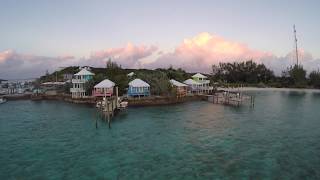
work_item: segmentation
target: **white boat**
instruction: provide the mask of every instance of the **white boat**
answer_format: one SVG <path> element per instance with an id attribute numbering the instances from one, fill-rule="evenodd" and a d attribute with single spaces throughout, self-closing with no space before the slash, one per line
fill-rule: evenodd
<path id="1" fill-rule="evenodd" d="M 128 105 L 128 102 L 127 101 L 123 101 L 123 99 L 119 97 L 118 98 L 118 109 L 121 110 L 126 109 Z"/>
<path id="2" fill-rule="evenodd" d="M 128 104 L 128 103 L 127 101 L 123 101 L 123 98 L 122 100 L 119 96 L 118 99 L 118 103 L 117 101 L 118 105 L 117 106 L 119 110 L 122 110 L 127 108 Z M 96 104 L 96 108 L 103 108 L 105 106 L 106 102 L 106 98 L 102 98 L 104 99 L 102 101 L 98 101 Z"/>
<path id="3" fill-rule="evenodd" d="M 0 98 L 0 104 L 2 104 L 6 102 L 7 100 L 1 97 Z"/>
<path id="4" fill-rule="evenodd" d="M 103 98 L 103 100 L 99 101 L 96 103 L 96 107 L 99 108 L 106 106 L 105 105 L 106 98 Z"/>
<path id="5" fill-rule="evenodd" d="M 126 109 L 128 105 L 128 103 L 129 102 L 123 101 L 119 103 L 119 107 L 117 108 L 122 109 Z"/>

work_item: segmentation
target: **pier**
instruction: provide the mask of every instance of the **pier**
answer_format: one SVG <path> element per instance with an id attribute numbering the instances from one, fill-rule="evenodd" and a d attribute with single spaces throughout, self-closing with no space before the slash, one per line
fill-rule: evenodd
<path id="1" fill-rule="evenodd" d="M 213 103 L 216 104 L 220 104 L 234 106 L 238 107 L 244 105 L 248 105 L 252 107 L 254 107 L 254 103 L 255 99 L 254 96 L 252 96 L 246 95 L 240 92 L 222 91 L 224 92 L 217 92 L 212 95 L 206 95 L 208 101 Z"/>
<path id="2" fill-rule="evenodd" d="M 103 120 L 108 123 L 109 128 L 111 128 L 111 121 L 113 117 L 117 114 L 117 112 L 126 108 L 128 103 L 123 101 L 122 102 L 122 98 L 119 98 L 118 95 L 118 87 L 115 87 L 115 92 L 116 92 L 114 96 L 108 96 L 110 97 L 105 96 L 101 101 L 98 101 L 96 105 L 97 109 L 97 113 L 101 118 Z M 97 127 L 97 119 L 99 118 L 96 118 L 96 129 Z"/>
<path id="3" fill-rule="evenodd" d="M 118 108 L 118 98 L 116 97 L 109 97 L 111 98 L 106 98 L 102 101 L 100 102 L 100 106 L 98 108 L 98 114 L 100 114 L 102 120 L 106 121 L 108 124 L 110 129 L 111 127 L 111 118 L 113 118 L 117 112 Z"/>

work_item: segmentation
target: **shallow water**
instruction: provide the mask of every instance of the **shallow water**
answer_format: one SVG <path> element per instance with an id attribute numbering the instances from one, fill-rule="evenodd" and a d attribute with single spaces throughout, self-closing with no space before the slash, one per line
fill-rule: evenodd
<path id="1" fill-rule="evenodd" d="M 98 130 L 95 126 L 95 109 L 88 106 L 52 101 L 33 102 L 29 101 L 10 101 L 0 106 L 0 179 L 174 179 L 312 179 L 320 179 L 320 93 L 307 91 L 286 91 L 270 90 L 268 91 L 249 91 L 256 96 L 254 109 L 247 107 L 237 108 L 211 104 L 207 102 L 193 102 L 169 106 L 138 108 L 130 108 L 115 117 L 110 130 L 104 121 L 98 120 Z"/>

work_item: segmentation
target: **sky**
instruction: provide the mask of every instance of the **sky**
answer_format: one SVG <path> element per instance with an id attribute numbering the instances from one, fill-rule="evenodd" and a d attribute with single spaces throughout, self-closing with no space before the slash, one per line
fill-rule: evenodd
<path id="1" fill-rule="evenodd" d="M 320 67 L 319 33 L 320 1 L 314 0 L 303 1 L 297 0 L 243 0 L 223 1 L 205 0 L 191 1 L 185 0 L 137 1 L 126 1 L 70 0 L 66 1 L 60 0 L 51 1 L 47 0 L 30 0 L 26 1 L 12 0 L 0 0 L 0 78 L 8 78 L 37 77 L 44 74 L 47 69 L 52 72 L 60 67 L 72 65 L 79 65 L 104 66 L 106 60 L 110 58 L 127 68 L 151 68 L 175 66 L 183 68 L 191 72 L 209 72 L 211 65 L 221 62 L 230 62 L 251 59 L 265 64 L 278 73 L 294 62 L 292 52 L 294 46 L 292 25 L 296 24 L 300 61 L 310 71 Z"/>

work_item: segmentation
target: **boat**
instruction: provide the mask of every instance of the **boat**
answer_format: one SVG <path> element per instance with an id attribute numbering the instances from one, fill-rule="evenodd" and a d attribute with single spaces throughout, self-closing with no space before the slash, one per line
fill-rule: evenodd
<path id="1" fill-rule="evenodd" d="M 2 104 L 6 102 L 8 100 L 4 99 L 6 98 L 0 97 L 0 104 Z"/>
<path id="2" fill-rule="evenodd" d="M 119 110 L 123 110 L 127 108 L 128 104 L 128 102 L 123 99 L 119 97 L 118 98 L 117 104 L 118 102 L 117 109 Z M 96 108 L 101 108 L 105 107 L 106 102 L 106 98 L 101 99 L 103 100 L 97 102 L 96 104 Z"/>
<path id="3" fill-rule="evenodd" d="M 118 98 L 118 108 L 119 110 L 123 110 L 127 108 L 128 104 L 128 102 L 127 101 L 123 101 L 125 100 L 119 97 Z"/>
<path id="4" fill-rule="evenodd" d="M 118 108 L 118 109 L 122 110 L 127 108 L 128 104 L 128 102 L 126 101 L 122 101 L 124 102 L 120 102 Z"/>

